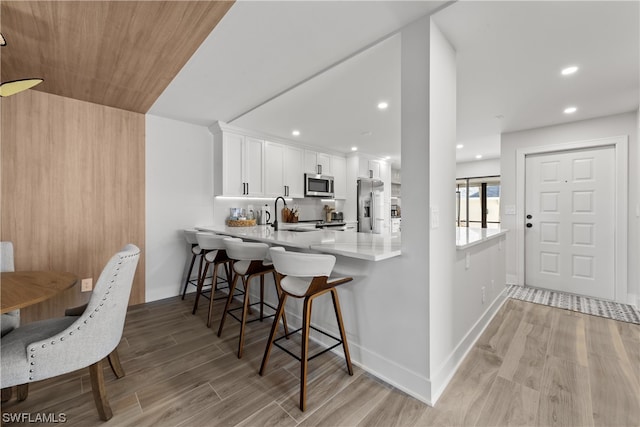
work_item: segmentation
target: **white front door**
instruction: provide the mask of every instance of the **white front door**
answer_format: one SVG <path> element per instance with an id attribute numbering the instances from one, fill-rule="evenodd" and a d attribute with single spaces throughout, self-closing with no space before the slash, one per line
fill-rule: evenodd
<path id="1" fill-rule="evenodd" d="M 615 270 L 615 148 L 607 147 L 526 156 L 525 165 L 525 285 L 614 300 Z"/>

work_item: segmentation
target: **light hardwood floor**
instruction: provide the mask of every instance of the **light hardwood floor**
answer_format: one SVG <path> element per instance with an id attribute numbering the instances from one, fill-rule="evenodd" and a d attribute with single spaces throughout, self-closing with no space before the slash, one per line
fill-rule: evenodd
<path id="1" fill-rule="evenodd" d="M 130 308 L 119 352 L 127 376 L 118 381 L 106 367 L 107 391 L 115 416 L 107 423 L 100 422 L 91 396 L 88 372 L 74 373 L 31 385 L 28 400 L 19 403 L 14 400 L 3 405 L 2 412 L 65 413 L 68 426 L 112 425 L 119 426 L 313 426 L 636 426 L 640 425 L 640 326 L 514 300 L 505 303 L 463 363 L 435 407 L 431 408 L 354 366 L 354 376 L 347 376 L 344 360 L 328 352 L 310 362 L 308 408 L 303 414 L 298 408 L 299 362 L 274 347 L 266 375 L 261 378 L 258 373 L 270 322 L 254 322 L 248 327 L 243 360 L 236 359 L 238 323 L 229 318 L 222 339 L 215 335 L 219 314 L 213 329 L 206 328 L 206 299 L 196 315 L 191 315 L 192 296 L 182 302 L 178 297 Z"/>

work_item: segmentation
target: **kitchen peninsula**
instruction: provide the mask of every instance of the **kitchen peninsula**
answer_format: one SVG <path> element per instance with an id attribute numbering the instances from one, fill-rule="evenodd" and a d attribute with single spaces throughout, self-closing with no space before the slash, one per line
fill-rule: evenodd
<path id="1" fill-rule="evenodd" d="M 198 226 L 198 230 L 209 231 L 234 237 L 267 243 L 271 245 L 279 245 L 296 249 L 309 250 L 368 261 L 381 261 L 401 255 L 401 245 L 400 234 L 387 234 L 383 235 L 368 233 L 361 233 L 327 230 L 314 230 L 306 231 L 282 230 L 274 231 L 272 227 L 268 226 L 239 227 L 217 226 Z"/>

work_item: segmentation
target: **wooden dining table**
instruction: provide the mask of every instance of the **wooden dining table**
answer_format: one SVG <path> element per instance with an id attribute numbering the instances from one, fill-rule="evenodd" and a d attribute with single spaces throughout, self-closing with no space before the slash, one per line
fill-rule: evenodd
<path id="1" fill-rule="evenodd" d="M 39 303 L 53 297 L 74 286 L 78 280 L 77 276 L 69 272 L 49 271 L 19 271 L 17 272 L 4 272 L 0 274 L 0 297 L 1 313 L 5 313 Z"/>

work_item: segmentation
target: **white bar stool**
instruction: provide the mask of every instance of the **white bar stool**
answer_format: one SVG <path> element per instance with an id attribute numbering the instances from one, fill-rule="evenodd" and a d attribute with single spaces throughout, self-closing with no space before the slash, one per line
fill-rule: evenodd
<path id="1" fill-rule="evenodd" d="M 336 259 L 333 255 L 303 253 L 286 251 L 281 247 L 270 248 L 270 255 L 276 271 L 276 280 L 282 292 L 274 321 L 267 344 L 259 373 L 264 375 L 273 343 L 280 348 L 297 359 L 301 361 L 300 394 L 300 409 L 304 412 L 306 405 L 308 361 L 342 344 L 349 375 L 353 375 L 353 371 L 337 292 L 335 287 L 353 280 L 351 277 L 337 278 L 328 281 Z M 330 291 L 332 298 L 340 335 L 340 339 L 310 325 L 312 304 L 314 299 Z M 297 298 L 304 298 L 303 319 L 303 326 L 299 329 L 276 339 L 277 325 L 280 317 L 284 315 L 284 308 L 288 295 Z M 336 344 L 310 357 L 308 353 L 308 345 L 310 328 L 315 330 L 335 340 Z M 278 344 L 279 340 L 283 339 L 302 330 L 302 346 L 301 357 L 297 356 Z"/>
<path id="2" fill-rule="evenodd" d="M 182 300 L 184 300 L 186 293 L 188 285 L 192 285 L 197 288 L 199 282 L 200 276 L 200 272 L 202 268 L 202 251 L 198 244 L 197 240 L 196 235 L 198 231 L 194 229 L 185 229 L 183 233 L 187 243 L 191 245 L 191 250 L 192 256 L 189 269 L 186 278 L 182 294 Z M 191 276 L 192 272 L 195 262 L 198 257 L 200 257 L 200 262 L 198 270 L 198 275 L 197 279 L 192 279 Z"/>
<path id="3" fill-rule="evenodd" d="M 227 314 L 241 322 L 238 351 L 238 358 L 242 357 L 243 352 L 244 336 L 248 313 L 250 306 L 260 304 L 260 313 L 259 317 L 248 322 L 251 322 L 274 316 L 275 315 L 264 316 L 263 310 L 265 305 L 275 310 L 276 308 L 264 302 L 264 275 L 273 274 L 275 279 L 275 273 L 272 263 L 267 258 L 269 246 L 264 243 L 245 242 L 237 238 L 224 238 L 227 254 L 232 261 L 232 269 L 235 274 L 229 290 L 229 294 L 218 332 L 218 337 L 221 336 Z M 244 289 L 244 298 L 241 318 L 236 317 L 233 312 L 241 308 L 230 309 L 238 279 L 242 278 Z M 251 305 L 250 300 L 249 284 L 255 276 L 260 276 L 260 301 Z M 282 315 L 285 335 L 288 331 L 285 316 Z M 276 281 L 275 284 L 279 298 L 281 293 Z M 273 328 L 277 329 L 277 322 Z"/>
<path id="4" fill-rule="evenodd" d="M 214 295 L 220 283 L 231 284 L 231 259 L 226 255 L 224 240 L 226 236 L 205 232 L 198 232 L 196 235 L 197 242 L 202 251 L 204 262 L 204 267 L 200 273 L 199 278 L 194 306 L 192 314 L 195 314 L 198 306 L 200 296 L 203 292 L 204 283 L 210 266 L 213 263 L 212 284 L 211 291 L 209 297 L 210 302 L 208 315 L 207 326 L 210 327 L 213 315 L 213 304 L 215 300 L 226 299 L 226 296 L 215 298 Z M 222 264 L 226 275 L 226 280 L 219 280 L 218 273 L 218 269 Z"/>

